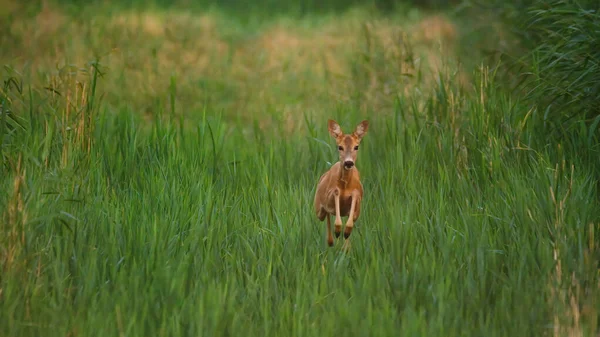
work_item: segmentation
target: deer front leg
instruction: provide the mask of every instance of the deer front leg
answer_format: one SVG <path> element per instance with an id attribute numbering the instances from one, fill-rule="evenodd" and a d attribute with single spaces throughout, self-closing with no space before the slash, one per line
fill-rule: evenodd
<path id="1" fill-rule="evenodd" d="M 339 237 L 341 233 L 342 223 L 340 208 L 340 191 L 337 187 L 334 191 L 335 209 L 335 233 L 336 237 Z"/>
<path id="2" fill-rule="evenodd" d="M 330 247 L 333 246 L 334 243 L 333 238 L 331 231 L 331 227 L 330 216 L 331 215 L 327 214 L 327 240 L 328 244 Z"/>
<path id="3" fill-rule="evenodd" d="M 357 217 L 354 212 L 357 212 L 357 207 L 359 207 L 360 202 L 359 198 L 360 198 L 359 192 L 355 189 L 352 193 L 352 197 L 351 206 L 348 218 L 348 220 L 345 227 L 344 234 L 344 238 L 348 239 L 349 235 L 350 236 L 353 229 L 354 223 Z"/>

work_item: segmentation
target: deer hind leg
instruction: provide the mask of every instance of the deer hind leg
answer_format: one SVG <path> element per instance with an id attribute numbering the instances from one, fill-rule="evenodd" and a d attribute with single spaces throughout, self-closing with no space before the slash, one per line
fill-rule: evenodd
<path id="1" fill-rule="evenodd" d="M 361 211 L 361 199 L 360 194 L 357 193 L 359 192 L 356 192 L 357 196 L 357 201 L 354 212 L 353 221 L 356 222 L 360 215 Z"/>
<path id="2" fill-rule="evenodd" d="M 320 220 L 318 221 L 323 221 L 325 219 L 326 215 L 328 215 L 325 210 L 321 207 L 316 213 L 317 217 Z"/>
<path id="3" fill-rule="evenodd" d="M 358 217 L 358 209 L 360 206 L 360 196 L 358 191 L 354 190 L 352 193 L 352 197 L 351 206 L 347 222 L 345 227 L 344 234 L 344 238 L 348 239 L 349 235 L 350 236 L 354 226 L 354 222 Z"/>
<path id="4" fill-rule="evenodd" d="M 336 188 L 334 191 L 335 209 L 335 233 L 336 237 L 339 237 L 341 233 L 342 223 L 340 208 L 340 190 Z"/>
<path id="5" fill-rule="evenodd" d="M 330 216 L 331 215 L 327 214 L 327 238 L 328 246 L 333 246 L 334 242 L 331 230 L 331 225 Z"/>

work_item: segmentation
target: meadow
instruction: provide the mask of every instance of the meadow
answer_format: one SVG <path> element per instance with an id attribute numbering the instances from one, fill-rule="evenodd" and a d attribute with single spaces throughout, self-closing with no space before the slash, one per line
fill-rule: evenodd
<path id="1" fill-rule="evenodd" d="M 181 1 L 172 6 L 164 3 L 43 1 L 31 5 L 7 0 L 0 1 L 0 159 L 0 294 L 0 336 L 598 336 L 600 282 L 598 273 L 600 212 L 597 118 L 570 119 L 571 138 L 558 138 L 543 128 L 552 109 L 538 109 L 532 91 L 509 89 L 516 74 L 482 56 L 490 44 L 505 48 L 518 45 L 499 19 L 467 20 L 449 7 L 420 7 L 411 2 L 379 1 L 389 7 L 356 4 L 340 6 L 333 0 L 327 11 L 306 13 L 293 6 L 265 12 L 274 1 L 256 1 L 266 7 L 258 10 Z M 318 222 L 312 205 L 317 180 L 338 159 L 335 143 L 326 130 L 329 117 L 338 121 L 345 132 L 365 118 L 371 123 L 356 160 L 365 191 L 361 215 L 350 238 L 351 249 L 344 252 L 342 237 L 327 247 L 325 222 Z"/>

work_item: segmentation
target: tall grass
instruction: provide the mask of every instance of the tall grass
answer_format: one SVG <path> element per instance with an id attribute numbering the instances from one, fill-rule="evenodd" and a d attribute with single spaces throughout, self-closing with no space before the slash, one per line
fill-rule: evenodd
<path id="1" fill-rule="evenodd" d="M 1 195 L 0 278 L 0 334 L 10 336 L 51 335 L 125 335 L 129 336 L 228 335 L 390 335 L 490 336 L 564 334 L 596 335 L 598 311 L 597 236 L 599 214 L 597 177 L 589 167 L 549 155 L 549 151 L 526 147 L 527 124 L 521 119 L 529 105 L 503 92 L 487 66 L 468 72 L 469 80 L 462 82 L 453 61 L 439 71 L 426 71 L 419 60 L 419 46 L 402 45 L 391 51 L 366 28 L 359 53 L 342 55 L 351 86 L 278 68 L 289 80 L 258 92 L 275 103 L 240 111 L 218 104 L 193 105 L 185 90 L 195 90 L 180 72 L 166 78 L 146 69 L 146 79 L 161 89 L 149 102 L 153 116 L 144 115 L 131 83 L 110 77 L 113 72 L 131 73 L 126 67 L 104 65 L 102 60 L 52 71 L 40 64 L 34 71 L 6 66 L 0 100 L 1 184 L 6 193 Z M 365 117 L 372 122 L 356 161 L 366 190 L 361 215 L 351 236 L 352 249 L 346 254 L 337 240 L 335 248 L 327 248 L 324 223 L 318 222 L 311 206 L 317 179 L 337 156 L 325 124 L 326 118 L 335 118 L 346 130 Z M 321 80 L 326 91 L 346 89 L 348 95 L 322 110 L 317 109 L 287 118 L 285 107 L 303 99 L 326 103 L 328 96 L 309 96 Z M 230 92 L 226 86 L 211 86 L 208 97 L 227 100 Z M 230 83 L 254 84 L 255 77 L 236 79 L 233 72 L 225 73 Z M 146 54 L 140 51 L 134 59 L 146 60 Z"/>
<path id="2" fill-rule="evenodd" d="M 548 143 L 560 143 L 569 148 L 567 152 L 574 160 L 583 160 L 599 169 L 597 158 L 600 150 L 598 146 L 600 139 L 600 111 L 596 100 L 600 92 L 600 42 L 596 33 L 600 27 L 600 7 L 597 1 L 582 1 L 560 0 L 545 1 L 527 0 L 508 3 L 494 1 L 484 4 L 487 8 L 502 16 L 506 25 L 517 42 L 509 44 L 501 50 L 506 65 L 515 79 L 511 86 L 533 107 L 527 121 L 531 129 L 532 146 L 544 146 Z"/>

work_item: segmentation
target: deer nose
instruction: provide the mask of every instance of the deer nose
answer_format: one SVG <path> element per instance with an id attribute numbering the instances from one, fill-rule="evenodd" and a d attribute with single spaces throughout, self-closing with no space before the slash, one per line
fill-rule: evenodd
<path id="1" fill-rule="evenodd" d="M 344 162 L 344 167 L 347 169 L 349 169 L 353 167 L 354 166 L 354 162 L 352 161 L 347 160 L 347 161 Z"/>

